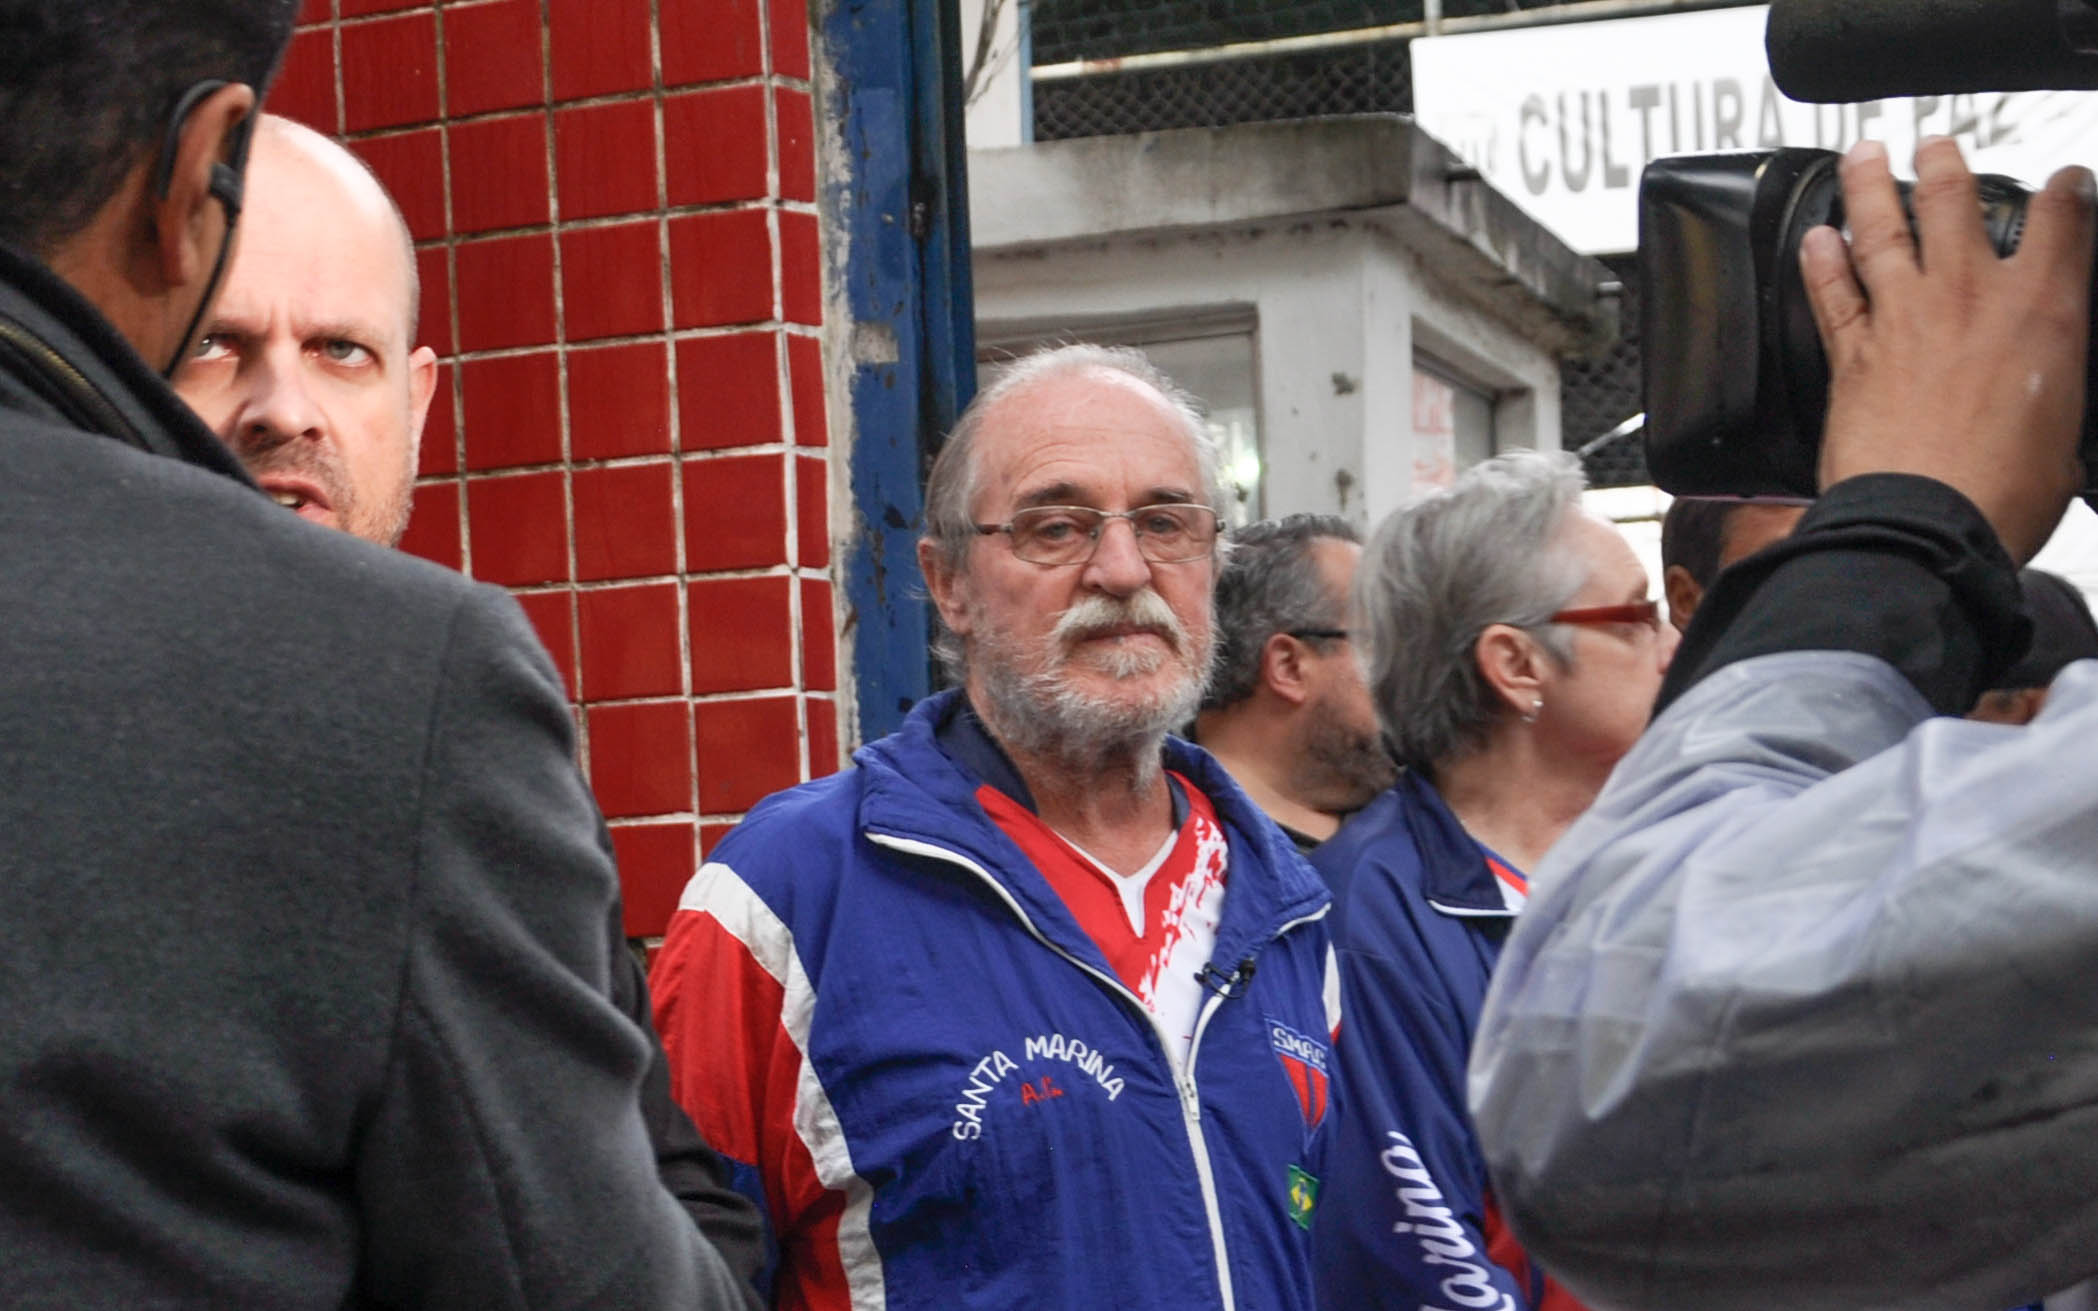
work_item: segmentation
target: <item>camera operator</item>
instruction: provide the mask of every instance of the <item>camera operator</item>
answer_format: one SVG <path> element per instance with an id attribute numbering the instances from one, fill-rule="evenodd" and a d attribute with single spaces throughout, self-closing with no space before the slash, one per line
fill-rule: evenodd
<path id="1" fill-rule="evenodd" d="M 1499 1195 L 1520 1240 L 1584 1300 L 1630 1308 L 1991 1308 L 2025 1300 L 2098 1271 L 2098 753 L 2098 663 L 2071 666 L 2032 725 L 2016 728 L 1956 719 L 2026 643 L 2015 568 L 2036 553 L 2077 488 L 2093 237 L 2093 176 L 2063 169 L 2032 199 L 2022 248 L 1999 261 L 1983 235 L 1975 182 L 1949 139 L 1918 146 L 1913 239 L 1880 144 L 1860 143 L 1841 166 L 1852 244 L 1827 227 L 1809 232 L 1800 258 L 1834 376 L 1816 502 L 1790 538 L 1722 576 L 1699 608 L 1662 691 L 1663 713 L 1540 870 L 1485 1007 L 1471 1069 L 1471 1103 Z"/>

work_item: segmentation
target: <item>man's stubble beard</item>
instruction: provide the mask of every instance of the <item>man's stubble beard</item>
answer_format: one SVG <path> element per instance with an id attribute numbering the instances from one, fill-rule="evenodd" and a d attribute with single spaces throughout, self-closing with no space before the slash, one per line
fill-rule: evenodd
<path id="1" fill-rule="evenodd" d="M 1323 699 L 1310 706 L 1294 774 L 1294 790 L 1301 801 L 1329 814 L 1347 814 L 1361 807 L 1396 781 L 1397 767 L 1375 728 L 1365 731 L 1351 724 Z"/>
<path id="2" fill-rule="evenodd" d="M 1045 640 L 1045 658 L 1027 661 L 1019 643 L 998 634 L 974 641 L 968 658 L 979 673 L 988 703 L 977 708 L 1009 751 L 1051 759 L 1074 773 L 1103 773 L 1121 765 L 1133 771 L 1138 786 L 1147 786 L 1159 768 L 1163 737 L 1194 717 L 1213 664 L 1216 649 L 1210 624 L 1200 635 L 1189 633 L 1154 590 L 1147 588 L 1123 600 L 1090 594 L 1068 609 Z M 1072 649 L 1083 632 L 1129 621 L 1161 629 L 1171 650 L 1135 649 L 1119 644 L 1091 653 L 1093 669 L 1119 681 L 1153 674 L 1169 662 L 1180 661 L 1184 673 L 1154 695 L 1131 704 L 1093 698 L 1070 677 L 1079 657 Z M 1040 666 L 1023 673 L 1026 664 Z"/>
<path id="3" fill-rule="evenodd" d="M 395 480 L 385 487 L 382 495 L 369 498 L 352 495 L 351 513 L 339 517 L 345 529 L 354 535 L 390 547 L 397 547 L 409 521 L 412 508 L 416 457 L 415 444 L 411 441 Z"/>
<path id="4" fill-rule="evenodd" d="M 369 531 L 357 534 L 389 547 L 397 547 L 407 527 L 412 509 L 413 485 L 412 469 L 401 485 L 399 493 L 388 497 L 384 502 L 371 507 Z"/>
<path id="5" fill-rule="evenodd" d="M 337 530 L 386 547 L 397 547 L 410 518 L 416 469 L 415 443 L 410 442 L 395 479 L 376 496 L 362 496 L 347 463 L 332 445 L 299 438 L 241 442 L 228 440 L 250 474 L 258 480 L 274 475 L 299 477 L 314 482 L 327 496 Z"/>

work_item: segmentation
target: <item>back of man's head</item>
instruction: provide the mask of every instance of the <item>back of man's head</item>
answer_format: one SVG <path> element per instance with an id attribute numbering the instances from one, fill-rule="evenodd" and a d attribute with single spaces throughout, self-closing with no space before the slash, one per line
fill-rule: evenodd
<path id="1" fill-rule="evenodd" d="M 1230 707 L 1250 697 L 1259 686 L 1266 643 L 1274 634 L 1302 629 L 1336 630 L 1345 626 L 1346 597 L 1332 595 L 1313 548 L 1321 539 L 1360 543 L 1360 533 L 1340 516 L 1300 513 L 1248 525 L 1231 535 L 1231 552 L 1217 581 L 1215 594 L 1218 657 L 1202 708 L 1208 711 Z"/>
<path id="2" fill-rule="evenodd" d="M 1724 498 L 1685 496 L 1672 501 L 1663 519 L 1661 537 L 1663 581 L 1671 623 L 1679 630 L 1686 628 L 1703 595 L 1724 569 L 1788 535 L 1805 511 L 1807 501 L 1783 497 Z"/>
<path id="3" fill-rule="evenodd" d="M 0 0 L 0 239 L 42 257 L 85 224 L 109 201 L 131 168 L 158 152 L 170 116 L 186 90 L 212 79 L 264 88 L 292 31 L 299 0 Z"/>
<path id="4" fill-rule="evenodd" d="M 1661 553 L 1663 568 L 1680 567 L 1702 588 L 1709 587 L 1719 571 L 1728 518 L 1740 503 L 1733 500 L 1680 496 L 1670 503 L 1662 522 Z"/>
<path id="5" fill-rule="evenodd" d="M 1996 688 L 2014 689 L 2047 687 L 2061 670 L 2076 661 L 2098 657 L 2098 622 L 2082 592 L 2065 578 L 2030 566 L 2020 571 L 2019 580 L 2025 610 L 2033 622 L 2033 634 L 2025 654 L 1996 680 Z"/>

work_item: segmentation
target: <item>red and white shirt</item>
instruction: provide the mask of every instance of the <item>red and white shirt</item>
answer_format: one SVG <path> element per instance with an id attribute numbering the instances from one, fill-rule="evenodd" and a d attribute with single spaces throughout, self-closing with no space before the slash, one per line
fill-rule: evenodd
<path id="1" fill-rule="evenodd" d="M 1183 777 L 1172 775 L 1188 801 L 1185 819 L 1141 870 L 1120 874 L 1063 837 L 1032 812 L 988 784 L 978 788 L 978 802 L 1050 884 L 1120 980 L 1156 1016 L 1176 1065 L 1185 1062 L 1205 989 L 1198 975 L 1211 960 L 1225 892 L 1228 844 L 1209 799 Z"/>

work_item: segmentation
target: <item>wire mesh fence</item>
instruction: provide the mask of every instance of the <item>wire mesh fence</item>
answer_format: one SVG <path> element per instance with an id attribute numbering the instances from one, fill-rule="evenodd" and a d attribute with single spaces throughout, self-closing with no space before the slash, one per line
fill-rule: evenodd
<path id="1" fill-rule="evenodd" d="M 1033 89 L 1035 139 L 1046 140 L 1367 112 L 1412 113 L 1410 41 L 1398 39 L 1314 50 L 1035 82 Z M 1419 0 L 1032 0 L 1033 57 L 1036 64 L 1111 58 L 1160 50 L 1212 48 L 1219 45 L 1418 21 L 1422 16 Z M 1562 444 L 1578 449 L 1622 424 L 1641 409 L 1638 286 L 1631 256 L 1606 260 L 1623 286 L 1621 339 L 1597 356 L 1562 363 Z M 1637 439 L 1602 445 L 1588 459 L 1591 483 L 1600 486 L 1632 485 L 1647 481 Z M 1541 7 L 1505 0 L 1444 0 L 1443 13 L 1451 17 Z"/>
<path id="2" fill-rule="evenodd" d="M 1042 140 L 1366 112 L 1412 112 L 1409 43 L 1398 41 L 1324 51 L 1043 82 L 1034 85 L 1035 136 Z"/>
<path id="3" fill-rule="evenodd" d="M 1297 0 L 1291 3 L 1261 3 L 1255 0 L 1034 0 L 1030 3 L 1034 57 L 1037 63 L 1116 57 L 1167 49 L 1202 49 L 1230 43 L 1375 26 L 1419 17 L 1419 3 L 1366 0 Z"/>
<path id="4" fill-rule="evenodd" d="M 1576 450 L 1617 428 L 1642 410 L 1640 327 L 1641 295 L 1635 256 L 1609 256 L 1602 261 L 1622 284 L 1619 338 L 1597 356 L 1561 361 L 1561 417 L 1562 445 Z M 1636 437 L 1601 445 L 1584 459 L 1591 484 L 1597 486 L 1627 486 L 1649 482 L 1641 445 Z"/>
<path id="5" fill-rule="evenodd" d="M 1424 13 L 1420 0 L 1031 0 L 1032 39 L 1036 63 L 1117 57 L 1160 50 L 1205 49 L 1220 45 L 1422 21 Z M 1443 0 L 1442 13 L 1450 18 L 1546 7 L 1557 0 L 1520 4 L 1507 0 Z"/>

